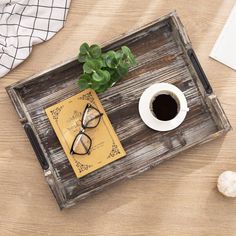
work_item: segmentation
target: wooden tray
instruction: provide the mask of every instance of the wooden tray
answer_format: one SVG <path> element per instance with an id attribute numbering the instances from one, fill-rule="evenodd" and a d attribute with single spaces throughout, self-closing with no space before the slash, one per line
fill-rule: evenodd
<path id="1" fill-rule="evenodd" d="M 132 177 L 193 146 L 211 140 L 229 131 L 231 127 L 218 100 L 214 94 L 210 85 L 192 49 L 190 41 L 177 15 L 173 12 L 143 27 L 122 36 L 105 45 L 103 50 L 116 49 L 123 45 L 129 46 L 137 57 L 138 65 L 131 69 L 128 76 L 108 91 L 99 96 L 106 111 L 128 155 L 82 178 L 77 179 L 50 124 L 44 111 L 45 108 L 76 94 L 80 91 L 75 83 L 81 71 L 81 65 L 74 59 L 42 73 L 8 87 L 7 91 L 13 103 L 45 174 L 46 179 L 57 201 L 60 208 L 69 207 L 73 205 L 78 201 L 121 179 Z M 138 113 L 138 104 L 140 96 L 147 87 L 158 82 L 166 82 L 174 84 L 183 91 L 186 97 L 190 111 L 182 125 L 170 132 L 156 132 L 147 127 L 142 121 Z"/>

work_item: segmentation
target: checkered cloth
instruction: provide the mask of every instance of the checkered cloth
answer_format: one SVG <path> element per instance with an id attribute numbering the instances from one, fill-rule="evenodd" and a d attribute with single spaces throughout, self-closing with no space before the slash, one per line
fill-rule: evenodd
<path id="1" fill-rule="evenodd" d="M 63 26 L 65 22 L 70 4 L 70 0 L 0 0 L 0 77 L 2 77 L 26 59 L 32 51 L 32 45 L 38 44 L 46 41 L 53 37 Z"/>

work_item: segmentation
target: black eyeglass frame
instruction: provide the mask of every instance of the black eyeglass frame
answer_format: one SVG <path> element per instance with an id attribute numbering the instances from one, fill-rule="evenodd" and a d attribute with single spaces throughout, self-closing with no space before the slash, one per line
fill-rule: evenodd
<path id="1" fill-rule="evenodd" d="M 93 106 L 89 103 L 88 103 L 85 108 L 83 112 L 82 118 L 81 121 L 81 128 L 79 132 L 75 137 L 73 142 L 71 146 L 70 153 L 72 155 L 76 154 L 77 155 L 85 155 L 90 154 L 90 152 L 92 145 L 92 140 L 89 135 L 88 136 L 85 132 L 86 129 L 91 129 L 96 128 L 99 124 L 103 115 L 97 108 Z M 86 152 L 87 153 L 78 153 L 73 150 L 73 147 L 76 141 L 79 136 L 80 135 L 84 135 L 90 140 L 90 144 Z M 87 109 L 88 109 L 91 108 L 97 111 L 99 115 L 95 117 L 94 118 L 94 119 L 98 118 L 99 119 L 96 125 L 91 127 L 87 126 L 85 125 L 87 124 L 83 124 L 85 114 L 86 114 Z M 86 123 L 89 124 L 89 122 Z"/>

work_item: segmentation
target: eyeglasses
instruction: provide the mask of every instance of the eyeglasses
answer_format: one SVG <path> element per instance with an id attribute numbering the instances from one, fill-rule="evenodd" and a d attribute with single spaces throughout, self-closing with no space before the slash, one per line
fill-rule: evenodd
<path id="1" fill-rule="evenodd" d="M 85 129 L 89 129 L 96 128 L 100 122 L 103 114 L 98 109 L 94 107 L 89 103 L 88 103 L 85 108 L 83 113 L 81 123 L 81 127 L 80 131 L 76 136 L 72 144 L 71 149 L 70 151 L 71 155 L 77 154 L 78 155 L 83 155 L 90 154 L 90 152 L 92 144 L 92 139 L 85 133 Z"/>

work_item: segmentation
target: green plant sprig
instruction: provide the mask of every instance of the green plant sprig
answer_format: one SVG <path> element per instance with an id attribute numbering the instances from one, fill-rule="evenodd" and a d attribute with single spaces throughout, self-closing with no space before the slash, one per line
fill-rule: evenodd
<path id="1" fill-rule="evenodd" d="M 79 62 L 83 63 L 83 73 L 79 79 L 78 84 L 81 90 L 85 89 L 90 88 L 94 90 L 98 93 L 104 92 L 107 89 L 112 86 L 123 77 L 127 75 L 128 71 L 131 66 L 136 65 L 136 61 L 134 56 L 131 51 L 127 46 L 122 46 L 120 50 L 115 51 L 111 50 L 107 52 L 103 53 L 100 47 L 95 44 L 90 46 L 86 43 L 83 43 L 80 47 L 80 51 L 78 57 Z"/>

